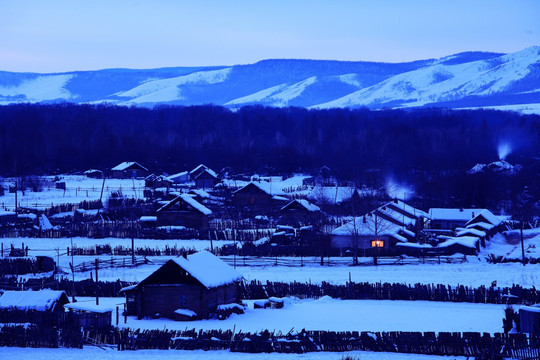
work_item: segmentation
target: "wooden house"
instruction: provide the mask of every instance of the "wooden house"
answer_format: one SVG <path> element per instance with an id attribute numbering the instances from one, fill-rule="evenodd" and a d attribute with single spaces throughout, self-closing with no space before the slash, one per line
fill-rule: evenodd
<path id="1" fill-rule="evenodd" d="M 275 186 L 272 189 L 272 183 L 270 182 L 260 181 L 262 182 L 251 182 L 236 191 L 232 195 L 232 205 L 255 208 L 261 208 L 270 207 L 276 204 L 284 204 L 290 200 L 282 195 L 286 195 L 282 191 Z"/>
<path id="2" fill-rule="evenodd" d="M 486 209 L 471 209 L 443 208 L 433 208 L 429 210 L 430 225 L 430 229 L 435 230 L 450 230 L 454 231 L 457 227 L 465 227 L 467 223 L 479 213 Z"/>
<path id="3" fill-rule="evenodd" d="M 212 188 L 217 184 L 219 180 L 216 173 L 209 169 L 205 169 L 197 175 L 194 179 L 195 185 L 198 188 L 206 189 L 208 188 Z"/>
<path id="4" fill-rule="evenodd" d="M 201 164 L 199 165 L 190 171 L 189 170 L 189 175 L 191 180 L 195 180 L 202 172 L 207 171 L 208 171 L 213 174 L 217 177 L 217 174 L 211 169 L 205 165 L 203 164 Z"/>
<path id="5" fill-rule="evenodd" d="M 205 251 L 169 260 L 149 276 L 136 285 L 121 290 L 126 294 L 127 315 L 135 315 L 140 318 L 161 316 L 179 320 L 190 320 L 196 318 L 207 318 L 216 312 L 219 305 L 235 303 L 239 302 L 239 283 L 242 279 L 242 275 L 224 262 L 209 252 Z"/>
<path id="6" fill-rule="evenodd" d="M 304 199 L 296 199 L 283 206 L 280 210 L 282 219 L 282 223 L 293 225 L 306 225 L 314 223 L 321 219 L 321 212 L 319 207 L 315 205 Z"/>
<path id="7" fill-rule="evenodd" d="M 85 171 L 83 174 L 89 178 L 102 179 L 103 177 L 103 172 L 99 170 L 93 169 L 92 169 Z"/>
<path id="8" fill-rule="evenodd" d="M 179 195 L 157 210 L 156 226 L 184 226 L 188 228 L 200 229 L 208 227 L 208 218 L 212 213 L 212 211 L 197 201 L 189 194 L 183 194 Z"/>
<path id="9" fill-rule="evenodd" d="M 148 188 L 154 189 L 161 188 L 166 188 L 167 190 L 173 185 L 173 181 L 168 178 L 164 176 L 160 175 L 151 174 L 145 178 L 145 187 Z"/>
<path id="10" fill-rule="evenodd" d="M 502 221 L 488 210 L 484 210 L 479 212 L 470 220 L 466 224 L 466 228 L 470 229 L 474 229 L 485 232 L 488 238 L 494 236 L 497 232 L 501 231 Z"/>
<path id="11" fill-rule="evenodd" d="M 406 243 L 415 236 L 414 231 L 422 228 L 426 218 L 428 218 L 428 214 L 401 201 L 395 200 L 384 205 L 363 216 L 353 218 L 341 226 L 331 232 L 331 243 L 332 247 L 349 250 L 356 248 L 362 251 L 368 256 L 374 253 L 381 254 L 392 253 L 397 243 Z"/>
<path id="12" fill-rule="evenodd" d="M 188 171 L 184 171 L 182 172 L 171 175 L 170 174 L 167 178 L 173 182 L 175 184 L 184 184 L 190 181 L 190 176 Z"/>
<path id="13" fill-rule="evenodd" d="M 116 166 L 111 169 L 112 176 L 116 178 L 139 178 L 144 176 L 148 171 L 148 169 L 136 162 L 123 162 Z"/>

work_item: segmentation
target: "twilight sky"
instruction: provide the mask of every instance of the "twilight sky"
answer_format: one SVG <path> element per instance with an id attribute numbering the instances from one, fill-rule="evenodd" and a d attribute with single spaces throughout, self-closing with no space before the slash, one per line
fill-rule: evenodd
<path id="1" fill-rule="evenodd" d="M 337 60 L 397 62 L 440 57 L 466 51 L 512 52 L 540 44 L 540 1 L 536 0 L 337 0 L 333 1 L 307 0 L 207 0 L 192 1 L 172 0 L 0 0 L 0 70 L 24 72 L 56 72 L 78 70 L 91 70 L 116 67 L 133 68 L 153 68 L 171 66 L 199 66 L 245 64 L 271 58 L 333 59 Z"/>

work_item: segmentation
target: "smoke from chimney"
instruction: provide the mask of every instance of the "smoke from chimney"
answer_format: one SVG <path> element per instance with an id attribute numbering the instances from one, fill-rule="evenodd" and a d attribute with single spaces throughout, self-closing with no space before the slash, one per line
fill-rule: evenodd
<path id="1" fill-rule="evenodd" d="M 498 149 L 497 149 L 499 160 L 505 160 L 506 157 L 510 154 L 512 150 L 511 145 L 507 142 L 503 142 L 498 145 Z"/>

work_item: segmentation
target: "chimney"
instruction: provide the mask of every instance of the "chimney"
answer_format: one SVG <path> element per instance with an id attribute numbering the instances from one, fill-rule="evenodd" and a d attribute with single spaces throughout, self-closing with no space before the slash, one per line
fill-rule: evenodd
<path id="1" fill-rule="evenodd" d="M 473 211 L 472 213 L 472 218 L 476 217 L 475 216 L 475 213 Z"/>

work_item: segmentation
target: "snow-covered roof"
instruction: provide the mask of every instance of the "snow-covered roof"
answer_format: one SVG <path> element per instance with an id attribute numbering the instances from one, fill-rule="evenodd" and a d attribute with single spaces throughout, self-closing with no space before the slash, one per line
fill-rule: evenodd
<path id="1" fill-rule="evenodd" d="M 484 230 L 488 230 L 488 231 L 494 228 L 496 226 L 491 224 L 483 222 L 475 222 L 477 223 L 473 223 L 466 226 L 466 228 L 472 229 L 473 228 L 479 228 Z"/>
<path id="2" fill-rule="evenodd" d="M 475 209 L 477 208 L 470 209 L 448 208 L 431 208 L 429 211 L 429 217 L 433 220 L 445 220 L 466 221 L 470 220 L 476 215 L 485 210 L 486 209 Z"/>
<path id="3" fill-rule="evenodd" d="M 442 248 L 451 246 L 456 244 L 464 246 L 469 248 L 476 249 L 476 246 L 479 240 L 479 238 L 475 237 L 469 237 L 466 236 L 462 237 L 456 237 L 450 238 L 444 242 L 437 245 L 439 246 L 436 247 Z"/>
<path id="4" fill-rule="evenodd" d="M 252 186 L 254 186 L 258 188 L 264 192 L 269 195 L 285 195 L 285 194 L 282 190 L 278 185 L 279 184 L 273 184 L 270 182 L 262 181 L 260 182 L 250 182 L 234 192 L 233 194 L 234 194 L 241 191 L 246 188 Z"/>
<path id="5" fill-rule="evenodd" d="M 272 199 L 277 201 L 281 201 L 286 202 L 284 201 L 289 201 L 289 199 L 283 196 L 275 195 L 271 197 L 273 198 Z"/>
<path id="6" fill-rule="evenodd" d="M 49 220 L 45 214 L 41 214 L 39 218 L 39 228 L 42 230 L 51 230 L 56 228 L 51 224 Z"/>
<path id="7" fill-rule="evenodd" d="M 485 237 L 486 235 L 487 234 L 483 231 L 471 228 L 456 228 L 456 236 L 459 237 L 465 236 L 467 235 L 471 235 L 479 237 Z"/>
<path id="8" fill-rule="evenodd" d="M 478 173 L 482 171 L 486 165 L 487 164 L 484 164 L 478 163 L 469 170 L 468 169 L 467 173 L 472 174 Z"/>
<path id="9" fill-rule="evenodd" d="M 180 194 L 174 199 L 167 203 L 156 211 L 160 212 L 172 206 L 180 201 L 183 201 L 189 205 L 196 210 L 205 215 L 209 215 L 213 212 L 205 206 L 201 204 L 188 194 Z"/>
<path id="10" fill-rule="evenodd" d="M 188 171 L 185 171 L 171 175 L 167 177 L 169 180 L 173 181 L 179 178 L 186 179 L 187 181 L 189 173 Z"/>
<path id="11" fill-rule="evenodd" d="M 83 302 L 69 303 L 64 306 L 65 308 L 80 311 L 84 311 L 98 313 L 105 313 L 114 311 L 113 307 L 109 306 L 100 305 L 96 305 L 94 301 L 85 301 Z"/>
<path id="12" fill-rule="evenodd" d="M 84 174 L 91 174 L 98 173 L 102 173 L 102 171 L 100 170 L 94 169 L 90 169 L 85 171 L 84 170 Z"/>
<path id="13" fill-rule="evenodd" d="M 408 243 L 398 243 L 395 245 L 400 247 L 417 248 L 422 249 L 425 248 L 434 248 L 430 245 L 425 243 L 423 244 L 407 242 Z"/>
<path id="14" fill-rule="evenodd" d="M 397 233 L 393 234 L 390 236 L 397 240 L 403 243 L 405 243 L 409 241 L 403 236 Z"/>
<path id="15" fill-rule="evenodd" d="M 285 210 L 295 204 L 298 204 L 307 210 L 307 211 L 314 212 L 320 211 L 320 208 L 317 206 L 304 199 L 295 199 L 283 207 L 282 206 L 281 210 Z"/>
<path id="16" fill-rule="evenodd" d="M 202 163 L 188 173 L 192 174 L 198 172 L 201 170 L 205 170 L 211 175 L 214 177 L 217 177 L 217 173 L 215 172 L 211 169 L 205 165 L 203 164 Z"/>
<path id="17" fill-rule="evenodd" d="M 137 166 L 142 169 L 146 171 L 148 171 L 148 169 L 136 162 L 123 162 L 118 165 L 112 168 L 111 170 L 116 171 L 123 171 L 128 169 L 133 166 Z"/>
<path id="18" fill-rule="evenodd" d="M 55 305 L 59 302 L 63 305 L 69 302 L 69 301 L 64 291 L 58 291 L 47 289 L 46 290 L 32 291 L 5 291 L 3 295 L 0 298 L 0 309 L 34 310 L 39 311 L 49 311 L 54 310 Z"/>
<path id="19" fill-rule="evenodd" d="M 200 212 L 205 215 L 209 215 L 213 212 L 205 206 L 201 204 L 188 194 L 181 194 L 180 197 L 187 203 L 194 208 Z"/>
<path id="20" fill-rule="evenodd" d="M 140 219 L 141 222 L 155 222 L 157 221 L 157 217 L 155 216 L 141 216 Z"/>
<path id="21" fill-rule="evenodd" d="M 396 235 L 403 227 L 378 217 L 377 224 L 375 227 L 374 216 L 360 216 L 362 217 L 357 217 L 332 231 L 331 235 L 341 235 L 350 236 L 355 234 L 361 236 L 375 236 L 375 229 L 377 229 L 377 235 Z M 365 217 L 366 222 L 363 221 Z"/>
<path id="22" fill-rule="evenodd" d="M 172 260 L 193 277 L 198 280 L 201 284 L 207 288 L 212 288 L 232 283 L 242 279 L 242 275 L 236 270 L 208 251 L 203 251 L 187 256 L 187 259 L 183 257 L 179 257 Z"/>
<path id="23" fill-rule="evenodd" d="M 477 219 L 482 217 L 491 224 L 495 226 L 498 226 L 502 221 L 496 216 L 488 210 L 486 209 L 476 214 L 475 217 L 470 220 L 467 224 L 468 225 L 474 223 L 479 220 Z"/>
<path id="24" fill-rule="evenodd" d="M 189 192 L 192 193 L 204 199 L 207 199 L 211 197 L 211 196 L 207 191 L 200 189 L 193 189 Z"/>
<path id="25" fill-rule="evenodd" d="M 195 179 L 196 180 L 200 177 L 205 173 L 206 173 L 212 177 L 213 178 L 217 178 L 217 172 L 216 174 L 213 170 L 206 168 L 208 169 L 205 169 L 198 174 Z"/>

